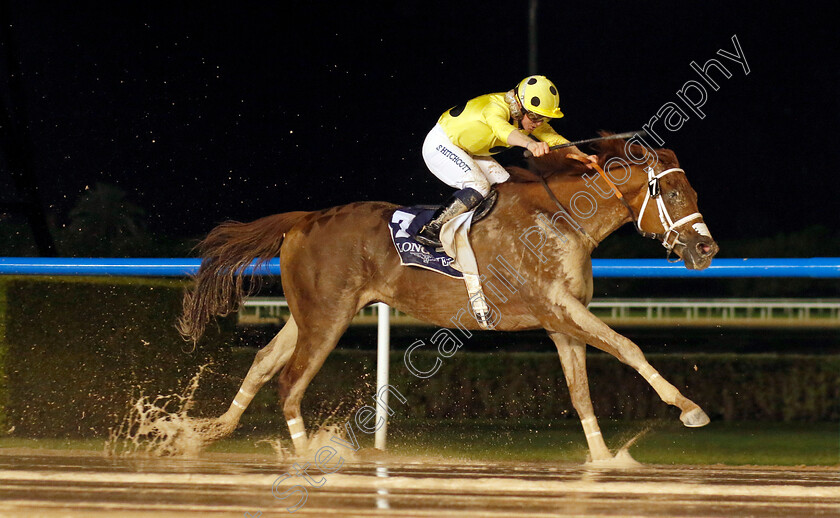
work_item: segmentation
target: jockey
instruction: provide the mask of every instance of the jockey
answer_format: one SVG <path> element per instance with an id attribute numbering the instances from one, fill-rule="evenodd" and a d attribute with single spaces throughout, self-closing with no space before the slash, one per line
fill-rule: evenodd
<path id="1" fill-rule="evenodd" d="M 439 233 L 443 224 L 455 217 L 475 208 L 489 193 L 492 185 L 509 180 L 509 173 L 491 156 L 514 146 L 525 148 L 537 157 L 550 153 L 548 147 L 569 142 L 546 123 L 548 119 L 564 117 L 559 105 L 559 96 L 555 85 L 543 75 L 525 77 L 514 90 L 480 96 L 445 112 L 425 139 L 422 150 L 424 161 L 433 174 L 446 184 L 459 190 L 436 212 L 432 218 L 415 236 L 418 242 L 428 246 L 440 247 Z M 570 146 L 567 152 L 584 155 L 576 146 Z"/>

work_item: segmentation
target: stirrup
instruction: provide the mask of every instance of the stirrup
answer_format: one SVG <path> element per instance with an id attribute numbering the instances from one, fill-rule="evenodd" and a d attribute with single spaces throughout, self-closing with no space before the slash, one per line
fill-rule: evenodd
<path id="1" fill-rule="evenodd" d="M 436 249 L 438 248 L 442 248 L 442 244 L 439 238 L 439 235 L 433 239 L 425 236 L 421 233 L 426 229 L 425 225 L 414 237 L 417 242 L 425 246 Z"/>
<path id="2" fill-rule="evenodd" d="M 481 328 L 487 330 L 492 330 L 494 326 L 492 326 L 489 320 L 490 314 L 489 308 L 485 310 L 478 310 L 473 307 L 474 317 Z"/>
<path id="3" fill-rule="evenodd" d="M 476 321 L 482 329 L 489 330 L 494 329 L 497 322 L 490 322 L 491 310 L 488 304 L 480 282 L 480 277 L 476 274 L 470 274 L 464 273 L 464 279 L 468 294 L 471 310 Z"/>

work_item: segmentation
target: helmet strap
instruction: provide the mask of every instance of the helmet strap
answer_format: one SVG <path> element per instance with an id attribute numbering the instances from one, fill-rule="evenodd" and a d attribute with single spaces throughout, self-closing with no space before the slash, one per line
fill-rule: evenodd
<path id="1" fill-rule="evenodd" d="M 510 109 L 511 115 L 514 120 L 519 121 L 524 117 L 525 111 L 514 89 L 509 91 L 505 95 L 505 101 L 507 102 Z"/>

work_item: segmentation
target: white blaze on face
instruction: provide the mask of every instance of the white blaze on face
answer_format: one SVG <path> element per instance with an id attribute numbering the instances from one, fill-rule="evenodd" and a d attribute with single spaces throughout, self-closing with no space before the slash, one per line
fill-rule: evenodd
<path id="1" fill-rule="evenodd" d="M 695 223 L 691 226 L 696 232 L 702 236 L 706 237 L 711 238 L 711 235 L 707 226 L 705 223 Z"/>

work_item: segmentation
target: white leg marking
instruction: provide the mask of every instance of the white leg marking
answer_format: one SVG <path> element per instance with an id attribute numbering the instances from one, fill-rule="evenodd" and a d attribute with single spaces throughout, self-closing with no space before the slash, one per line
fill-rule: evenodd
<path id="1" fill-rule="evenodd" d="M 241 410 L 244 411 L 253 399 L 254 395 L 247 392 L 240 388 L 239 393 L 235 397 L 232 404 Z"/>
<path id="2" fill-rule="evenodd" d="M 297 439 L 301 437 L 305 437 L 306 434 L 303 422 L 301 418 L 294 418 L 286 422 L 290 428 L 291 437 L 293 440 Z"/>
<path id="3" fill-rule="evenodd" d="M 595 416 L 581 420 L 582 425 L 587 439 L 596 436 L 601 435 L 597 422 Z"/>
<path id="4" fill-rule="evenodd" d="M 661 377 L 657 371 L 653 367 L 649 365 L 644 365 L 639 371 L 642 376 L 649 382 L 647 383 L 652 383 L 656 378 Z"/>

